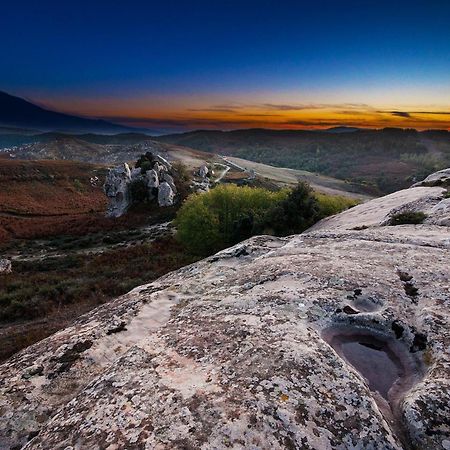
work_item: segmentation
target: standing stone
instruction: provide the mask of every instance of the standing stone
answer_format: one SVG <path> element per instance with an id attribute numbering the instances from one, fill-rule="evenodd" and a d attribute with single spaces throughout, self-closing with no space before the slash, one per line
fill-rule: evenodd
<path id="1" fill-rule="evenodd" d="M 159 179 L 157 171 L 153 169 L 150 170 L 146 172 L 147 186 L 152 189 L 153 188 L 158 188 L 160 183 L 159 184 Z"/>
<path id="2" fill-rule="evenodd" d="M 149 193 L 149 197 L 152 201 L 157 195 L 159 184 L 160 184 L 158 174 L 156 170 L 152 169 L 148 171 L 147 170 L 146 175 L 147 185 Z"/>
<path id="3" fill-rule="evenodd" d="M 158 192 L 158 203 L 160 207 L 167 206 L 172 206 L 174 203 L 174 193 L 170 185 L 165 181 L 160 184 Z"/>
<path id="4" fill-rule="evenodd" d="M 123 165 L 109 170 L 104 186 L 104 191 L 109 199 L 110 203 L 109 203 L 106 215 L 108 217 L 121 217 L 128 209 L 131 202 L 131 198 L 129 186 L 131 179 L 131 172 L 128 164 L 124 163 Z"/>

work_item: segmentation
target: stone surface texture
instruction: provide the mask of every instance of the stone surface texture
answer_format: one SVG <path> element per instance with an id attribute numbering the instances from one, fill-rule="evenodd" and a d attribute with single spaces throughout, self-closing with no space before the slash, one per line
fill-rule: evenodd
<path id="1" fill-rule="evenodd" d="M 175 194 L 172 188 L 168 182 L 164 181 L 159 185 L 158 194 L 158 205 L 161 207 L 172 206 L 174 203 L 174 198 Z"/>
<path id="2" fill-rule="evenodd" d="M 109 217 L 118 217 L 124 214 L 129 208 L 131 199 L 129 186 L 131 181 L 131 172 L 128 164 L 124 163 L 123 165 L 110 169 L 107 175 L 104 185 L 104 192 L 109 199 L 109 203 L 106 215 Z"/>
<path id="3" fill-rule="evenodd" d="M 81 317 L 74 325 L 20 352 L 2 365 L 0 372 L 0 448 L 51 449 L 378 449 L 448 449 L 450 444 L 449 310 L 450 304 L 450 227 L 432 222 L 437 207 L 446 191 L 439 187 L 416 187 L 365 203 L 317 224 L 307 233 L 284 238 L 258 236 L 141 287 Z M 397 340 L 423 364 L 423 374 L 398 403 L 397 424 L 391 421 L 365 379 L 324 341 L 324 331 L 337 326 L 373 331 Z M 420 225 L 383 226 L 391 213 L 406 204 L 424 207 L 430 220 Z"/>
<path id="4" fill-rule="evenodd" d="M 12 265 L 11 260 L 7 259 L 0 259 L 0 274 L 4 274 L 11 273 L 12 271 Z"/>

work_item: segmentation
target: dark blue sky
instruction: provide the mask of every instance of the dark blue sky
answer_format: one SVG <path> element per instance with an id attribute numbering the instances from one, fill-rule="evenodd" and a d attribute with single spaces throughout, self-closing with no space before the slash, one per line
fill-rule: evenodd
<path id="1" fill-rule="evenodd" d="M 165 111 L 180 111 L 183 105 L 206 108 L 209 98 L 211 105 L 236 102 L 284 102 L 290 98 L 310 104 L 353 102 L 389 105 L 441 105 L 450 99 L 450 1 L 244 1 L 129 1 L 28 2 L 9 2 L 2 6 L 0 22 L 0 89 L 66 110 L 99 115 L 130 115 L 134 109 L 142 116 L 154 115 L 158 107 Z"/>

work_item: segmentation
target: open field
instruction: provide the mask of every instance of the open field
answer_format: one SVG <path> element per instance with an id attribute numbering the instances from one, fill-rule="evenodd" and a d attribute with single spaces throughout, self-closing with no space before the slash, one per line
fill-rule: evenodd
<path id="1" fill-rule="evenodd" d="M 355 186 L 348 182 L 334 178 L 301 170 L 277 167 L 251 161 L 240 158 L 227 156 L 224 160 L 248 171 L 254 170 L 256 175 L 267 179 L 273 182 L 281 185 L 292 186 L 296 184 L 300 181 L 308 182 L 314 190 L 321 193 L 333 195 L 338 195 L 366 200 L 371 196 L 358 192 L 358 186 Z"/>

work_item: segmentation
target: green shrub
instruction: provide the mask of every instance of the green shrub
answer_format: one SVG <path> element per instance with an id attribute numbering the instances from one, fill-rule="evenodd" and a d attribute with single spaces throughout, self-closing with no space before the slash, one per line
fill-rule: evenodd
<path id="1" fill-rule="evenodd" d="M 178 212 L 175 222 L 178 240 L 191 252 L 198 255 L 208 255 L 235 244 L 256 234 L 269 234 L 284 236 L 303 232 L 323 217 L 336 213 L 355 205 L 357 201 L 339 196 L 331 196 L 323 194 L 315 194 L 308 184 L 301 182 L 292 190 L 285 189 L 273 192 L 263 188 L 239 187 L 233 184 L 221 185 L 204 194 L 196 194 L 189 196 Z"/>
<path id="2" fill-rule="evenodd" d="M 221 185 L 204 194 L 196 194 L 189 196 L 178 212 L 175 222 L 178 230 L 177 237 L 189 251 L 201 255 L 207 255 L 232 245 L 253 234 L 263 226 L 268 212 L 274 205 L 287 197 L 289 191 L 285 190 L 273 192 L 261 188 L 241 187 L 230 184 L 228 185 Z"/>
<path id="3" fill-rule="evenodd" d="M 355 199 L 341 196 L 337 195 L 331 195 L 319 193 L 316 193 L 315 196 L 319 204 L 321 218 L 336 214 L 355 206 L 360 202 Z"/>
<path id="4" fill-rule="evenodd" d="M 409 211 L 404 212 L 395 214 L 390 218 L 389 225 L 393 226 L 405 224 L 418 224 L 422 223 L 427 217 L 426 213 L 421 212 Z"/>
<path id="5" fill-rule="evenodd" d="M 139 156 L 139 157 L 135 165 L 136 168 L 141 168 L 141 174 L 145 174 L 145 172 L 152 169 L 154 164 L 154 157 L 153 153 L 149 152 L 147 152 L 144 154 Z"/>
<path id="6" fill-rule="evenodd" d="M 269 211 L 266 218 L 266 227 L 275 234 L 280 236 L 284 236 L 303 232 L 320 219 L 320 205 L 318 201 L 314 196 L 312 188 L 306 183 L 300 182 L 289 194 L 286 198 L 282 200 Z"/>
<path id="7" fill-rule="evenodd" d="M 86 186 L 78 179 L 74 179 L 73 182 L 74 187 L 76 191 L 81 193 L 86 191 Z"/>

